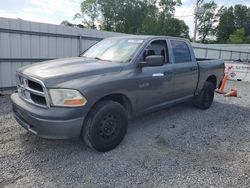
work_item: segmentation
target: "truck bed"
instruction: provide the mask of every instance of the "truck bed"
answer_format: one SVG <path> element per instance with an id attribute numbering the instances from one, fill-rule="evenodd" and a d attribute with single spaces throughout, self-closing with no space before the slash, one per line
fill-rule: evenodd
<path id="1" fill-rule="evenodd" d="M 197 92 L 200 92 L 201 88 L 202 90 L 203 85 L 206 80 L 210 75 L 214 75 L 217 79 L 216 82 L 217 88 L 218 86 L 218 85 L 221 81 L 223 78 L 225 68 L 224 61 L 222 60 L 206 59 L 200 58 L 196 58 L 197 63 L 199 68 L 199 80 L 196 93 Z"/>

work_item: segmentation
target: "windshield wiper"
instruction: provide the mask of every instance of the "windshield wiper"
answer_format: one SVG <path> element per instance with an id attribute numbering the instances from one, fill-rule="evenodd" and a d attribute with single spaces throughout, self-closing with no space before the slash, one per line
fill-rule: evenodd
<path id="1" fill-rule="evenodd" d="M 81 56 L 81 57 L 94 59 L 102 61 L 111 62 L 113 61 L 110 60 L 105 60 L 98 57 L 91 57 L 85 56 Z"/>
<path id="2" fill-rule="evenodd" d="M 98 57 L 94 57 L 94 59 L 102 61 L 112 62 L 109 60 L 105 60 Z"/>

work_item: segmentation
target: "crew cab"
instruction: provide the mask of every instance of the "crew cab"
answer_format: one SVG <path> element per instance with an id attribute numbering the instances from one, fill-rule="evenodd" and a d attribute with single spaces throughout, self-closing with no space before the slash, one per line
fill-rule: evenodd
<path id="1" fill-rule="evenodd" d="M 212 104 L 215 91 L 223 77 L 225 67 L 223 60 L 216 60 L 196 59 L 190 43 L 187 39 L 163 36 L 125 36 L 104 39 L 91 47 L 78 57 L 53 60 L 31 65 L 18 69 L 16 73 L 18 92 L 11 95 L 14 116 L 19 124 L 30 132 L 41 137 L 51 139 L 66 139 L 74 137 L 81 137 L 87 145 L 101 152 L 105 152 L 114 149 L 123 139 L 126 133 L 129 118 L 165 108 L 188 99 L 193 99 L 194 105 L 202 109 L 208 109 Z"/>

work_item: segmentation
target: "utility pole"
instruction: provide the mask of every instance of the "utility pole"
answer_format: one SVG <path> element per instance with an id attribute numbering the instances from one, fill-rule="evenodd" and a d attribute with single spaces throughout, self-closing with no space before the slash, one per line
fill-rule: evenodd
<path id="1" fill-rule="evenodd" d="M 196 39 L 198 26 L 198 22 L 197 15 L 200 14 L 200 5 L 205 1 L 203 0 L 196 0 L 196 6 L 194 11 L 195 19 L 194 23 L 195 23 L 194 35 L 194 39 L 193 39 L 195 43 Z"/>

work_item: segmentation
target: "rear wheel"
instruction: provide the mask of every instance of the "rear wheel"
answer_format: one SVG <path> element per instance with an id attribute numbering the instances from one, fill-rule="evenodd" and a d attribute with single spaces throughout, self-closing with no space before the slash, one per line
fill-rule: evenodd
<path id="1" fill-rule="evenodd" d="M 214 98 L 215 89 L 215 85 L 213 83 L 206 81 L 201 91 L 198 96 L 195 96 L 194 99 L 194 105 L 199 108 L 202 109 L 206 109 L 210 108 L 211 104 L 212 105 Z"/>
<path id="2" fill-rule="evenodd" d="M 116 102 L 112 101 L 102 101 L 95 105 L 87 117 L 83 128 L 82 137 L 85 142 L 89 147 L 93 148 L 98 151 L 103 152 L 109 151 L 113 149 L 120 144 L 126 134 L 128 122 L 127 118 L 127 114 L 125 110 L 122 105 Z"/>

